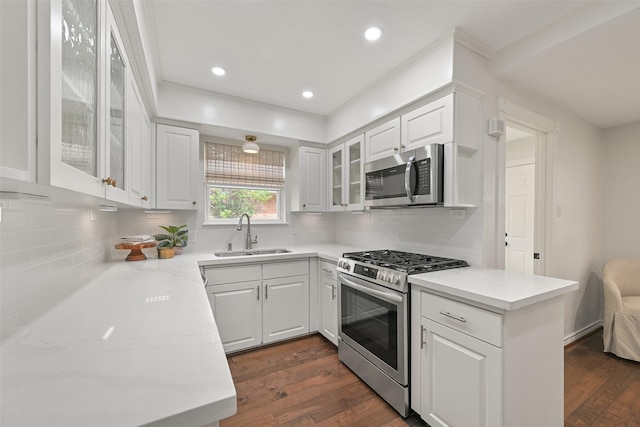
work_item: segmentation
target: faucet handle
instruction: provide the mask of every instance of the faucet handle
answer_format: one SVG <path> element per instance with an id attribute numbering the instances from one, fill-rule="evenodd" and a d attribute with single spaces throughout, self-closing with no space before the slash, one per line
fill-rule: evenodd
<path id="1" fill-rule="evenodd" d="M 256 233 L 254 240 L 250 241 L 253 243 L 251 244 L 257 244 L 258 242 L 258 237 Z"/>

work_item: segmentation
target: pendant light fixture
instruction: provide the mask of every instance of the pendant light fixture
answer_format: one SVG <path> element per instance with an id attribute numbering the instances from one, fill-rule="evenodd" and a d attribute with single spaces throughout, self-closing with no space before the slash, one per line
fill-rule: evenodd
<path id="1" fill-rule="evenodd" d="M 252 135 L 246 135 L 245 137 L 246 141 L 243 145 L 242 148 L 245 153 L 251 154 L 255 154 L 259 152 L 259 147 L 257 143 L 254 141 L 256 141 L 256 137 Z"/>

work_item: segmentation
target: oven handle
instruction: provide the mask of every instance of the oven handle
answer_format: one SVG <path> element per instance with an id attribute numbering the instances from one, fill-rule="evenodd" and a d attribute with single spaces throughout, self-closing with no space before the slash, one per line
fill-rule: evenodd
<path id="1" fill-rule="evenodd" d="M 379 298 L 385 301 L 393 304 L 397 304 L 402 303 L 403 300 L 402 297 L 396 294 L 377 290 L 357 283 L 351 280 L 346 278 L 345 275 L 339 273 L 338 276 L 340 283 L 343 283 L 353 288 L 362 292 Z"/>
<path id="2" fill-rule="evenodd" d="M 415 201 L 415 197 L 411 188 L 411 179 L 410 181 L 412 167 L 415 160 L 415 155 L 410 157 L 406 165 L 405 174 L 405 189 L 407 197 L 409 197 L 410 201 L 413 202 Z"/>

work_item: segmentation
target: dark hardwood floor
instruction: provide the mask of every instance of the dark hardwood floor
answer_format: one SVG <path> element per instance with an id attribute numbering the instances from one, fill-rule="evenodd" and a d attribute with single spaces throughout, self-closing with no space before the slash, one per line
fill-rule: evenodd
<path id="1" fill-rule="evenodd" d="M 238 396 L 238 411 L 236 415 L 221 422 L 221 426 L 387 426 L 427 426 L 416 416 L 403 419 L 338 360 L 336 348 L 318 334 L 232 356 L 228 359 Z M 602 334 L 600 330 L 565 348 L 565 426 L 640 426 L 640 363 L 624 360 L 602 352 Z"/>

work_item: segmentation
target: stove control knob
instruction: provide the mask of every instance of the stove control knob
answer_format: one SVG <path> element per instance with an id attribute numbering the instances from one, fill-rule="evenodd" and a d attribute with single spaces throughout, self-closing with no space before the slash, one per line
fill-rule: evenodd
<path id="1" fill-rule="evenodd" d="M 390 274 L 392 273 L 386 272 L 385 271 L 383 280 L 387 282 L 391 282 L 392 275 Z"/>
<path id="2" fill-rule="evenodd" d="M 396 285 L 400 283 L 400 279 L 399 275 L 393 275 L 391 282 L 392 284 Z"/>

